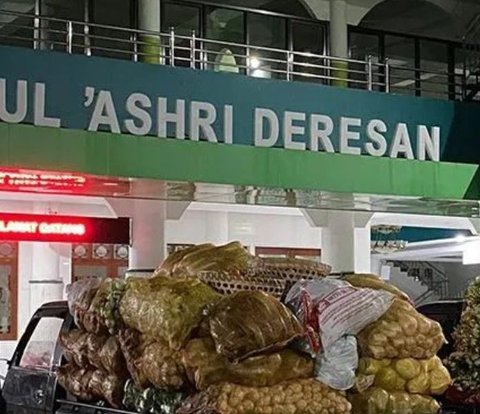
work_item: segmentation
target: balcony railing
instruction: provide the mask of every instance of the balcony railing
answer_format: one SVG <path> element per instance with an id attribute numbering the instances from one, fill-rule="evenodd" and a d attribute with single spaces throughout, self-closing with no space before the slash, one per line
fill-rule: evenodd
<path id="1" fill-rule="evenodd" d="M 387 59 L 381 62 L 371 56 L 364 60 L 347 59 L 292 50 L 270 48 L 198 37 L 195 33 L 186 34 L 176 32 L 172 29 L 167 33 L 111 26 L 85 22 L 66 20 L 43 16 L 16 13 L 0 9 L 0 44 L 9 44 L 43 50 L 53 50 L 90 56 L 99 56 L 203 70 L 236 73 L 255 77 L 279 79 L 289 81 L 304 81 L 336 86 L 413 95 L 424 95 L 445 99 L 460 99 L 462 95 L 462 74 L 428 70 L 423 70 L 405 65 L 398 61 L 394 64 Z"/>

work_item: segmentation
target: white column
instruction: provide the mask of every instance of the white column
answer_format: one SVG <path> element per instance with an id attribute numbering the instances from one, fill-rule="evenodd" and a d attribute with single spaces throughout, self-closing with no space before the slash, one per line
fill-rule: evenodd
<path id="1" fill-rule="evenodd" d="M 330 0 L 330 53 L 334 56 L 344 58 L 348 57 L 348 32 L 347 9 L 347 0 Z"/>
<path id="2" fill-rule="evenodd" d="M 160 32 L 160 22 L 161 4 L 161 0 L 139 0 L 138 4 L 138 8 L 139 28 L 143 30 L 153 31 Z"/>
<path id="3" fill-rule="evenodd" d="M 312 226 L 322 227 L 321 238 L 322 262 L 331 265 L 333 272 L 344 272 L 367 273 L 371 273 L 371 246 L 370 223 L 372 214 L 368 213 L 357 213 L 345 211 L 331 211 L 305 210 L 303 212 Z"/>
<path id="4" fill-rule="evenodd" d="M 206 241 L 217 245 L 221 245 L 225 244 L 229 242 L 229 220 L 228 213 L 218 211 L 220 212 L 206 212 Z"/>
<path id="5" fill-rule="evenodd" d="M 130 270 L 153 270 L 162 262 L 166 255 L 165 232 L 166 210 L 166 202 L 155 200 L 136 200 L 133 205 L 132 218 L 132 244 L 129 257 L 129 264 Z"/>
<path id="6" fill-rule="evenodd" d="M 29 283 L 30 287 L 30 313 L 34 312 L 43 304 L 49 302 L 63 300 L 63 295 L 64 285 L 63 281 L 60 277 L 60 256 L 52 247 L 48 242 L 32 242 L 31 257 L 31 275 Z"/>
<path id="7" fill-rule="evenodd" d="M 160 33 L 161 29 L 161 0 L 139 0 L 138 7 L 139 29 L 142 30 Z M 161 43 L 159 36 L 153 35 L 147 35 L 141 36 L 142 43 L 139 48 L 141 53 L 139 57 L 140 61 L 157 64 L 163 63 Z"/>

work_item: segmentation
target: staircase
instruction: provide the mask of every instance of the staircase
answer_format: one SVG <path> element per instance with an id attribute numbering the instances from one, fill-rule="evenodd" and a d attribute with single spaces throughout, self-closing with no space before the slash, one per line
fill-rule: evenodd
<path id="1" fill-rule="evenodd" d="M 470 22 L 464 35 L 462 40 L 463 44 L 464 61 L 463 74 L 463 99 L 467 101 L 480 100 L 479 94 L 480 90 L 480 14 L 477 14 Z"/>
<path id="2" fill-rule="evenodd" d="M 416 282 L 419 287 L 418 292 L 414 290 L 414 294 L 410 294 L 416 305 L 439 299 L 443 299 L 448 298 L 448 279 L 444 271 L 432 263 L 428 262 L 404 261 L 393 261 L 388 264 L 393 268 L 398 269 L 408 277 L 412 282 Z"/>

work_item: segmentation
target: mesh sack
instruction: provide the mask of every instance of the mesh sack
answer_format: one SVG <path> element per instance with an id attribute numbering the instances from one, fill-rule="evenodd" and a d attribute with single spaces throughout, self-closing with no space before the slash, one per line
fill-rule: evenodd
<path id="1" fill-rule="evenodd" d="M 357 336 L 362 356 L 378 359 L 400 359 L 404 358 L 429 359 L 436 355 L 446 341 L 439 323 L 431 320 L 417 312 L 413 306 L 403 300 L 395 299 L 391 307 L 381 318 L 364 329 Z"/>
<path id="2" fill-rule="evenodd" d="M 305 379 L 285 382 L 271 387 L 248 387 L 226 383 L 212 386 L 201 392 L 185 400 L 181 407 L 177 410 L 177 414 L 249 414 L 253 413 L 258 414 L 348 414 L 351 410 L 351 405 L 342 393 L 331 389 L 320 382 L 313 379 Z"/>
<path id="3" fill-rule="evenodd" d="M 294 351 L 286 349 L 279 352 L 256 356 L 248 358 L 238 363 L 233 363 L 216 352 L 213 342 L 209 339 L 193 339 L 185 347 L 183 360 L 188 376 L 197 389 L 203 390 L 211 385 L 226 382 L 234 383 L 240 385 L 257 387 L 275 385 L 281 382 L 294 379 L 309 378 L 313 376 L 313 360 Z"/>
<path id="4" fill-rule="evenodd" d="M 76 325 L 79 329 L 84 329 L 83 322 L 85 315 L 90 307 L 91 303 L 94 298 L 101 283 L 101 279 L 97 278 L 85 278 L 67 286 L 66 289 L 67 300 L 70 313 L 73 317 Z"/>
<path id="5" fill-rule="evenodd" d="M 356 287 L 365 288 L 369 288 L 377 290 L 384 290 L 391 293 L 397 297 L 411 303 L 411 300 L 408 295 L 396 287 L 390 284 L 383 280 L 378 276 L 371 274 L 351 274 L 343 277 L 342 280 L 344 280 Z"/>
<path id="6" fill-rule="evenodd" d="M 117 336 L 120 346 L 120 348 L 124 357 L 127 369 L 136 386 L 143 389 L 149 387 L 151 384 L 145 375 L 142 369 L 142 363 L 141 358 L 148 343 L 140 332 L 130 329 L 122 329 Z"/>
<path id="7" fill-rule="evenodd" d="M 141 356 L 139 364 L 141 371 L 147 380 L 156 388 L 167 390 L 177 390 L 183 388 L 186 383 L 186 376 L 182 361 L 182 357 L 180 352 L 171 349 L 166 345 L 159 342 L 153 342 L 146 346 Z"/>
<path id="8" fill-rule="evenodd" d="M 303 330 L 295 316 L 281 303 L 273 297 L 261 292 L 239 292 L 228 297 L 223 298 L 212 311 L 208 318 L 209 329 L 218 353 L 232 360 L 239 360 L 268 350 L 273 351 L 283 348 L 292 340 L 302 335 Z"/>
<path id="9" fill-rule="evenodd" d="M 182 279 L 177 279 L 165 277 L 157 277 L 149 279 L 128 279 L 127 288 L 120 304 L 120 313 L 126 325 L 155 340 L 161 340 L 168 344 L 170 348 L 178 350 L 185 344 L 193 330 L 200 324 L 205 309 L 217 302 L 220 297 L 214 290 L 197 279 L 192 278 Z"/>
<path id="10" fill-rule="evenodd" d="M 414 394 L 410 394 L 403 392 L 394 392 L 390 393 L 378 387 L 373 387 L 363 393 L 357 394 L 351 394 L 349 397 L 355 414 L 437 414 L 440 409 L 439 403 L 431 397 Z"/>

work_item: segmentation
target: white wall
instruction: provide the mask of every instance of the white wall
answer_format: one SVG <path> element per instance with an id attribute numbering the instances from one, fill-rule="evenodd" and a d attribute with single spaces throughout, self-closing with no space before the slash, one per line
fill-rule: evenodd
<path id="1" fill-rule="evenodd" d="M 321 229 L 312 227 L 301 214 L 292 216 L 271 214 L 248 214 L 236 213 L 195 211 L 187 210 L 179 221 L 166 221 L 166 243 L 200 243 L 204 242 L 221 243 L 237 240 L 248 246 L 258 246 L 300 248 L 321 248 Z"/>

